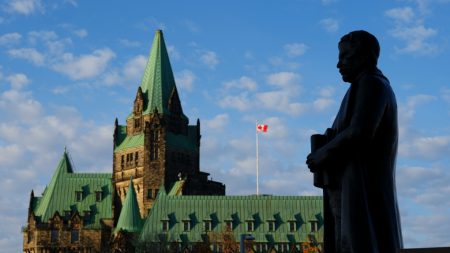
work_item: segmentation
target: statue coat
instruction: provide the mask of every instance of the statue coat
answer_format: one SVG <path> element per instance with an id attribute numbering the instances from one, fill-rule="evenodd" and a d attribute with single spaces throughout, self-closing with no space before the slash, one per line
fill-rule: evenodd
<path id="1" fill-rule="evenodd" d="M 398 131 L 396 99 L 388 80 L 378 69 L 374 68 L 361 73 L 350 86 L 343 100 L 332 127 L 326 134 L 328 142 L 318 150 L 325 158 L 319 168 L 320 173 L 326 178 L 324 184 L 318 186 L 324 188 L 325 253 L 397 253 L 403 246 L 399 213 L 397 204 L 395 180 L 395 167 L 398 142 Z M 341 240 L 335 240 L 337 235 Z M 337 220 L 333 213 L 338 215 Z"/>

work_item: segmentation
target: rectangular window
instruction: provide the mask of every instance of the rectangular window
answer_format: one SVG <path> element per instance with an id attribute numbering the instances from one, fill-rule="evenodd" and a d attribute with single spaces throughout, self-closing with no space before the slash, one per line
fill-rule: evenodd
<path id="1" fill-rule="evenodd" d="M 212 222 L 209 220 L 205 220 L 204 223 L 204 230 L 207 231 L 211 231 L 212 226 Z"/>
<path id="2" fill-rule="evenodd" d="M 289 231 L 292 232 L 296 232 L 296 221 L 289 221 Z"/>
<path id="3" fill-rule="evenodd" d="M 82 196 L 83 198 L 82 191 L 76 191 L 75 195 L 76 193 L 76 201 L 80 202 L 81 200 L 82 202 Z"/>
<path id="4" fill-rule="evenodd" d="M 102 192 L 100 191 L 96 191 L 96 202 L 101 202 L 102 200 Z"/>
<path id="5" fill-rule="evenodd" d="M 224 222 L 226 222 L 226 225 L 227 229 L 232 230 L 233 230 L 233 224 L 232 220 L 228 220 Z"/>
<path id="6" fill-rule="evenodd" d="M 310 221 L 310 224 L 311 232 L 317 232 L 318 230 L 318 225 L 317 221 Z"/>
<path id="7" fill-rule="evenodd" d="M 79 241 L 79 230 L 72 230 L 71 233 L 71 243 L 74 243 Z"/>
<path id="8" fill-rule="evenodd" d="M 139 162 L 138 157 L 139 159 L 138 152 L 135 152 L 135 165 L 137 166 Z"/>
<path id="9" fill-rule="evenodd" d="M 254 231 L 254 221 L 247 221 L 247 231 L 250 232 Z"/>
<path id="10" fill-rule="evenodd" d="M 287 252 L 288 250 L 288 245 L 286 243 L 282 243 L 281 246 L 281 252 Z"/>
<path id="11" fill-rule="evenodd" d="M 167 232 L 169 229 L 169 221 L 165 220 L 163 220 L 162 223 L 162 230 L 163 232 Z"/>
<path id="12" fill-rule="evenodd" d="M 59 230 L 51 230 L 51 242 L 54 243 L 58 242 L 59 240 Z"/>
<path id="13" fill-rule="evenodd" d="M 183 231 L 190 231 L 190 221 L 186 220 L 184 221 L 183 222 Z"/>
<path id="14" fill-rule="evenodd" d="M 152 189 L 148 189 L 147 194 L 147 199 L 152 199 L 153 197 L 152 193 Z"/>
<path id="15" fill-rule="evenodd" d="M 270 232 L 274 232 L 275 230 L 275 221 L 268 221 L 268 231 Z"/>

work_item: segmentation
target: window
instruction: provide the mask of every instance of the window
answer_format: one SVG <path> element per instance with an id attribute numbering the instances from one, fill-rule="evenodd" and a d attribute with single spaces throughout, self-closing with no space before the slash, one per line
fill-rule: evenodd
<path id="1" fill-rule="evenodd" d="M 281 252 L 287 252 L 288 250 L 288 245 L 289 244 L 283 243 L 280 245 L 281 247 L 280 246 Z"/>
<path id="2" fill-rule="evenodd" d="M 275 221 L 271 221 L 273 220 L 269 221 L 268 222 L 268 231 L 270 232 L 274 232 L 275 230 Z"/>
<path id="3" fill-rule="evenodd" d="M 296 232 L 296 221 L 289 221 L 289 231 L 292 232 Z"/>
<path id="4" fill-rule="evenodd" d="M 233 224 L 232 220 L 227 220 L 225 221 L 227 229 L 232 230 L 233 230 Z"/>
<path id="5" fill-rule="evenodd" d="M 318 230 L 318 222 L 316 221 L 310 221 L 310 224 L 311 232 L 317 232 Z"/>
<path id="6" fill-rule="evenodd" d="M 183 231 L 190 231 L 190 221 L 188 220 L 184 220 L 183 223 Z"/>
<path id="7" fill-rule="evenodd" d="M 138 154 L 140 153 L 136 152 L 135 153 L 135 165 L 137 166 L 139 163 L 139 159 L 138 161 L 139 155 Z"/>
<path id="8" fill-rule="evenodd" d="M 210 220 L 205 220 L 204 223 L 204 230 L 207 231 L 211 231 L 212 225 L 212 221 Z"/>
<path id="9" fill-rule="evenodd" d="M 81 201 L 82 201 L 83 196 L 82 191 L 76 191 L 75 195 L 76 193 L 76 201 L 80 202 Z"/>
<path id="10" fill-rule="evenodd" d="M 51 242 L 54 243 L 59 241 L 59 231 L 57 230 L 51 230 Z"/>
<path id="11" fill-rule="evenodd" d="M 147 194 L 147 199 L 152 199 L 153 197 L 152 193 L 152 189 L 148 189 Z"/>
<path id="12" fill-rule="evenodd" d="M 32 242 L 33 240 L 33 232 L 32 231 L 28 231 L 27 235 L 28 237 L 28 243 Z"/>
<path id="13" fill-rule="evenodd" d="M 140 119 L 135 119 L 134 122 L 134 127 L 138 129 L 140 128 Z"/>
<path id="14" fill-rule="evenodd" d="M 100 191 L 96 191 L 96 202 L 101 202 L 102 200 L 102 192 Z"/>
<path id="15" fill-rule="evenodd" d="M 159 159 L 158 158 L 158 133 L 156 130 L 152 130 L 154 131 L 151 131 L 150 136 L 151 141 L 150 144 L 150 159 L 151 161 Z"/>
<path id="16" fill-rule="evenodd" d="M 251 232 L 254 231 L 254 221 L 249 221 L 245 222 L 247 223 L 247 231 Z"/>
<path id="17" fill-rule="evenodd" d="M 79 230 L 75 230 L 75 229 L 71 231 L 71 243 L 74 243 L 79 241 Z"/>
<path id="18" fill-rule="evenodd" d="M 169 229 L 169 221 L 167 220 L 163 220 L 162 223 L 162 230 L 163 232 L 167 232 Z"/>

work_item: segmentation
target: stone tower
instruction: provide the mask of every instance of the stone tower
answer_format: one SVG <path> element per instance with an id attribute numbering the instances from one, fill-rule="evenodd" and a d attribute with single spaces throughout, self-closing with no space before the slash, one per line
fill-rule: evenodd
<path id="1" fill-rule="evenodd" d="M 183 112 L 179 96 L 164 40 L 162 31 L 157 29 L 150 54 L 141 83 L 137 90 L 133 108 L 126 120 L 126 125 L 120 125 L 116 118 L 114 132 L 113 179 L 116 196 L 115 213 L 118 214 L 119 205 L 125 200 L 126 192 L 132 178 L 141 216 L 145 218 L 153 205 L 159 189 L 162 185 L 168 190 L 177 181 L 183 179 L 185 183 L 182 189 L 182 194 L 189 195 L 225 195 L 225 186 L 220 183 L 208 180 L 208 173 L 201 172 L 199 166 L 200 130 L 200 123 L 198 119 L 195 125 L 189 125 L 189 120 Z"/>

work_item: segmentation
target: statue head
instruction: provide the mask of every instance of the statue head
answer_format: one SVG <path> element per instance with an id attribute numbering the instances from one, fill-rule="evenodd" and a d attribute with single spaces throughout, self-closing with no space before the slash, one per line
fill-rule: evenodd
<path id="1" fill-rule="evenodd" d="M 345 82 L 353 82 L 358 76 L 362 72 L 367 69 L 376 67 L 380 51 L 380 47 L 378 41 L 374 35 L 362 30 L 354 31 L 347 34 L 342 37 L 338 45 L 339 49 L 339 59 L 337 66 L 342 77 Z"/>

